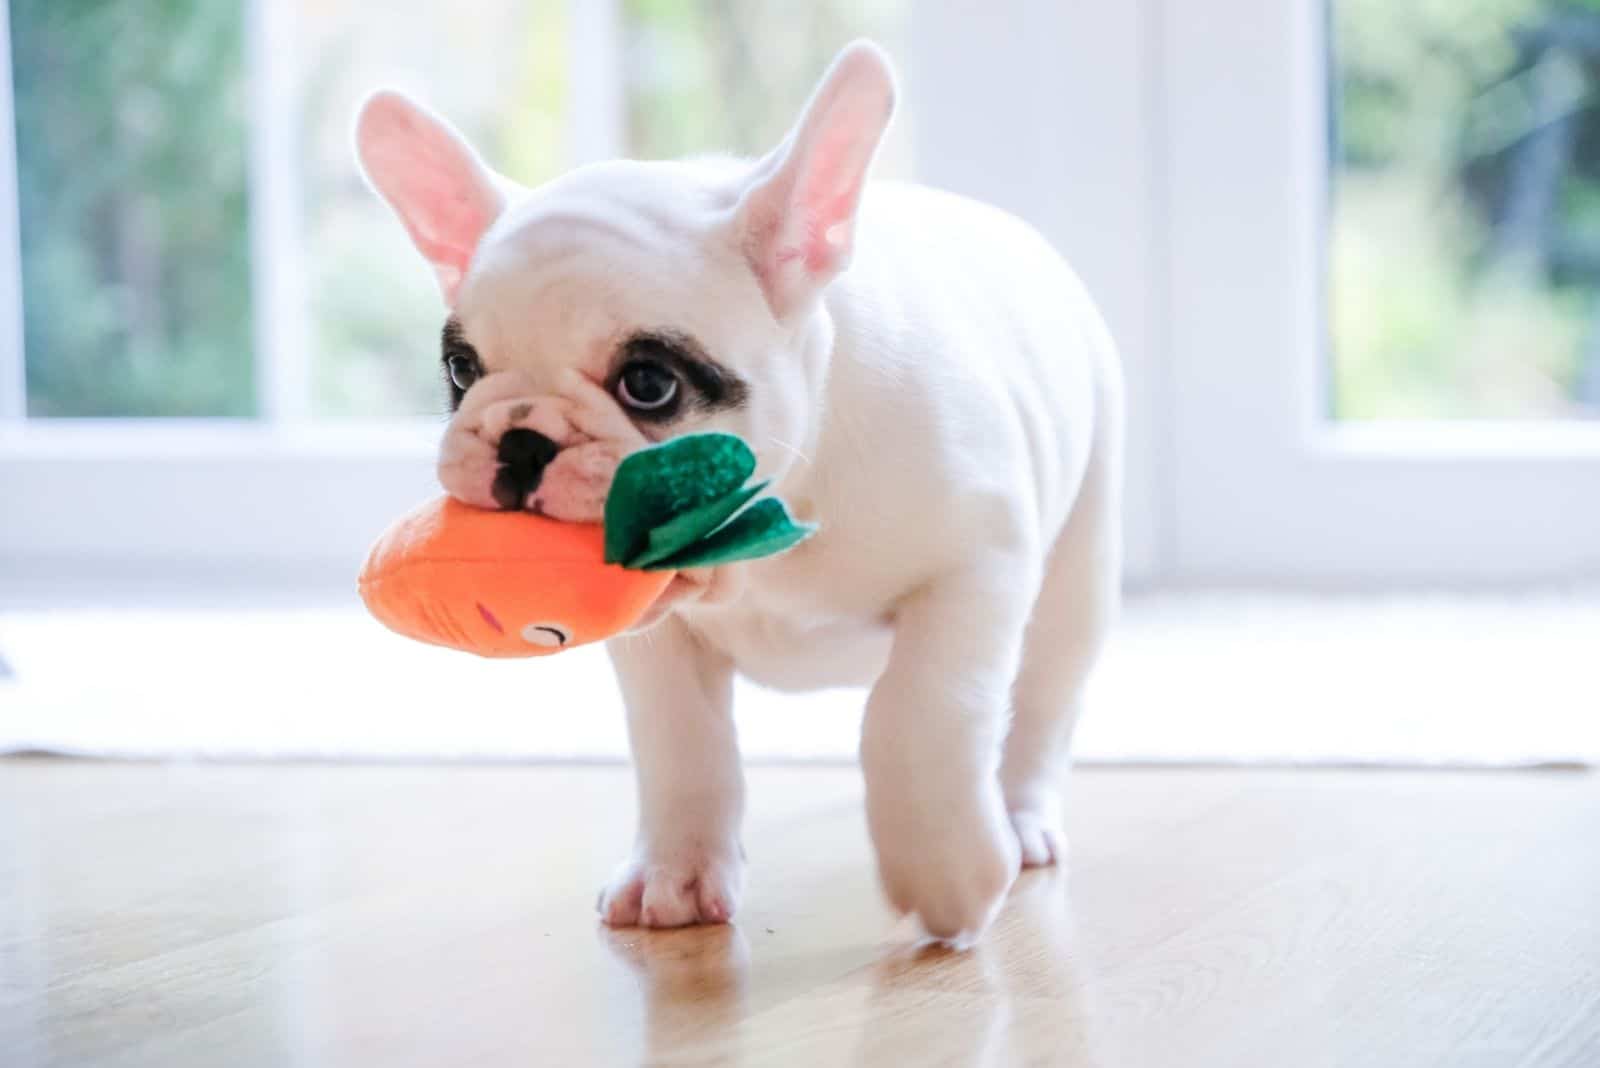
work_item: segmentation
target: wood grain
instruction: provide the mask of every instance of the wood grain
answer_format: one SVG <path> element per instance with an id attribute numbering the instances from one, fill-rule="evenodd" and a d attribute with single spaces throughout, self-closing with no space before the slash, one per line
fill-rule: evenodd
<path id="1" fill-rule="evenodd" d="M 765 768 L 751 772 L 750 886 L 737 926 L 673 932 L 609 931 L 594 923 L 592 895 L 628 840 L 634 800 L 627 771 L 610 767 L 249 767 L 0 761 L 0 1063 L 9 1068 L 98 1065 L 1039 1064 L 1090 1065 L 1600 1065 L 1600 785 L 1592 775 L 1083 769 L 1074 784 L 1071 871 L 1025 874 L 988 939 L 971 954 L 917 946 L 911 928 L 887 913 L 876 891 L 853 769 Z"/>

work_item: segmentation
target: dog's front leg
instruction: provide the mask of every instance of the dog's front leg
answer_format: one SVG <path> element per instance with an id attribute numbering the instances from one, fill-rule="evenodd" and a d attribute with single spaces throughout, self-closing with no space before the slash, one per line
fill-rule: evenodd
<path id="1" fill-rule="evenodd" d="M 612 640 L 608 646 L 625 701 L 638 790 L 638 831 L 633 854 L 601 893 L 598 908 L 605 923 L 616 926 L 676 927 L 690 924 L 726 922 L 734 913 L 743 886 L 743 853 L 738 839 L 744 789 L 732 716 L 732 665 L 673 616 L 644 633 Z"/>
<path id="2" fill-rule="evenodd" d="M 894 907 L 916 914 L 929 934 L 961 946 L 977 938 L 992 920 L 1019 866 L 1018 849 L 995 778 L 1008 702 L 1036 578 L 1024 563 L 1009 558 L 993 560 L 937 581 L 905 602 L 896 614 L 894 642 L 888 666 L 870 695 L 863 727 L 861 755 L 866 784 L 868 817 L 885 891 Z"/>

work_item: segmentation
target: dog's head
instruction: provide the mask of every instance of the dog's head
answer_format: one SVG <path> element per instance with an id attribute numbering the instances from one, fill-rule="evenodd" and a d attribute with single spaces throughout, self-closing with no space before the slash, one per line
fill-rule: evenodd
<path id="1" fill-rule="evenodd" d="M 764 477 L 781 477 L 814 434 L 833 331 L 819 296 L 851 258 L 855 219 L 869 166 L 892 112 L 895 82 L 880 50 L 859 42 L 845 49 L 827 72 L 791 133 L 778 148 L 756 162 L 615 162 L 584 167 L 531 192 L 494 173 L 447 123 L 394 91 L 369 98 L 357 119 L 356 140 L 363 169 L 437 274 L 449 314 L 442 333 L 442 361 L 454 411 L 441 451 L 439 472 L 446 491 L 472 505 L 537 511 L 563 520 L 596 521 L 619 459 L 646 443 L 694 430 L 719 428 L 750 441 Z"/>

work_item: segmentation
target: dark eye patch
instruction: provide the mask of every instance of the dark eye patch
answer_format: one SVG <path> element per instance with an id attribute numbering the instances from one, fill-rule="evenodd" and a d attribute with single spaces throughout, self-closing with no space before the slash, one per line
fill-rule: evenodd
<path id="1" fill-rule="evenodd" d="M 670 331 L 650 331 L 634 334 L 617 350 L 606 382 L 607 388 L 613 395 L 617 394 L 619 380 L 629 368 L 642 364 L 653 364 L 664 368 L 676 375 L 687 387 L 683 402 L 658 410 L 629 409 L 630 418 L 647 422 L 668 422 L 681 414 L 685 408 L 706 412 L 741 407 L 748 401 L 748 385 L 743 379 L 708 355 L 693 337 Z"/>
<path id="2" fill-rule="evenodd" d="M 466 391 L 456 381 L 457 376 L 452 367 L 453 362 L 467 361 L 473 371 L 472 378 L 481 377 L 484 373 L 481 360 L 475 348 L 466 340 L 459 320 L 452 316 L 445 322 L 441 335 L 441 362 L 446 386 L 449 392 L 451 412 L 458 410 Z"/>

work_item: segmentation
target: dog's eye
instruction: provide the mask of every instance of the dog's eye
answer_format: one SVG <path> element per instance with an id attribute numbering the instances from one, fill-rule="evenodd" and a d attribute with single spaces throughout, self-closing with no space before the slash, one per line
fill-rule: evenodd
<path id="1" fill-rule="evenodd" d="M 661 364 L 649 361 L 634 361 L 625 367 L 616 384 L 616 396 L 625 407 L 640 411 L 658 411 L 672 404 L 678 395 L 679 385 L 677 377 Z"/>
<path id="2" fill-rule="evenodd" d="M 450 379 L 456 388 L 466 392 L 481 375 L 481 368 L 476 358 L 461 354 L 452 354 L 447 359 L 447 368 Z"/>

